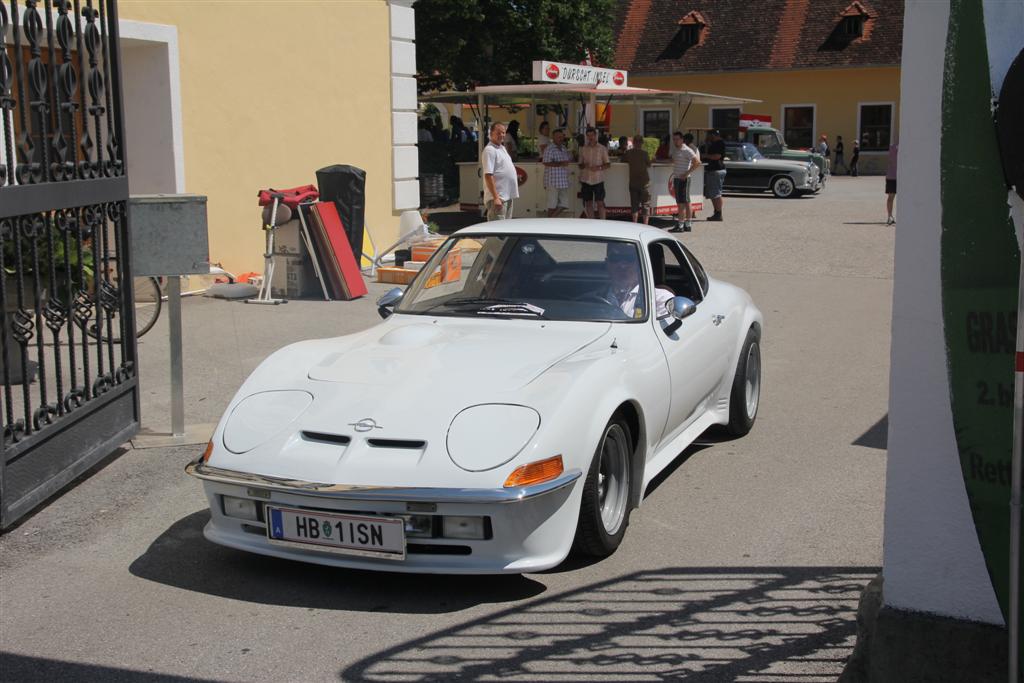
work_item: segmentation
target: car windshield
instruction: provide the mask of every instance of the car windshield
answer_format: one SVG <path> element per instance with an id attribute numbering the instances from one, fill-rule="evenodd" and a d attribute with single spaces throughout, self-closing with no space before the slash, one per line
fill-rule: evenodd
<path id="1" fill-rule="evenodd" d="M 764 158 L 763 156 L 753 144 L 745 143 L 743 144 L 744 158 L 749 161 L 759 160 Z"/>
<path id="2" fill-rule="evenodd" d="M 621 240 L 535 235 L 496 235 L 453 236 L 441 246 L 423 267 L 396 308 L 397 313 L 445 316 L 519 318 L 573 321 L 639 321 L 647 318 L 647 299 L 644 272 L 637 243 Z"/>
<path id="3" fill-rule="evenodd" d="M 756 147 L 761 150 L 781 150 L 783 147 L 781 139 L 773 132 L 754 132 L 751 136 Z"/>

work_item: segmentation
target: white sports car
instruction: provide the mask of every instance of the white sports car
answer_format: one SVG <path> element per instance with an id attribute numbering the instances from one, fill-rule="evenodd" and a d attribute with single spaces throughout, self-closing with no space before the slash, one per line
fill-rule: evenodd
<path id="1" fill-rule="evenodd" d="M 560 564 L 572 550 L 603 557 L 617 548 L 648 483 L 711 425 L 724 425 L 734 436 L 747 433 L 755 421 L 760 393 L 761 314 L 744 290 L 711 278 L 685 246 L 659 230 L 623 222 L 544 219 L 481 224 L 456 232 L 437 250 L 405 292 L 396 288 L 379 300 L 383 323 L 350 336 L 291 344 L 270 356 L 249 377 L 229 405 L 206 450 L 186 471 L 202 480 L 212 513 L 204 535 L 215 543 L 257 553 L 322 564 L 393 571 L 456 573 L 534 572 Z"/>

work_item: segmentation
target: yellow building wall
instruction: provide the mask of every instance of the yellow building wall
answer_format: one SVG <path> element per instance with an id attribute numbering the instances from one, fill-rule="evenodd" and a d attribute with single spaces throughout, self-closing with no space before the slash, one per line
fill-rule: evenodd
<path id="1" fill-rule="evenodd" d="M 315 170 L 340 162 L 360 167 L 367 172 L 366 225 L 377 245 L 391 243 L 398 231 L 398 216 L 392 209 L 391 113 L 389 8 L 385 0 L 348 0 L 341 2 L 270 0 L 246 3 L 210 0 L 201 3 L 122 0 L 119 5 L 120 18 L 176 26 L 179 44 L 185 192 L 208 195 L 210 258 L 232 272 L 263 271 L 264 238 L 256 195 L 260 188 L 316 184 Z"/>
<path id="2" fill-rule="evenodd" d="M 782 129 L 782 105 L 816 105 L 814 139 L 825 133 L 833 150 L 837 134 L 843 137 L 847 163 L 852 152 L 852 142 L 857 137 L 859 103 L 893 102 L 893 139 L 897 139 L 899 109 L 900 71 L 898 67 L 881 68 L 778 71 L 751 73 L 693 74 L 659 77 L 629 76 L 630 86 L 701 92 L 762 100 L 762 102 L 739 105 L 742 113 L 771 115 L 774 128 Z M 615 136 L 630 135 L 640 132 L 633 106 L 613 104 L 611 133 Z M 709 106 L 693 105 L 686 115 L 680 128 L 707 128 L 710 124 Z M 860 172 L 885 172 L 886 152 L 861 152 Z"/>

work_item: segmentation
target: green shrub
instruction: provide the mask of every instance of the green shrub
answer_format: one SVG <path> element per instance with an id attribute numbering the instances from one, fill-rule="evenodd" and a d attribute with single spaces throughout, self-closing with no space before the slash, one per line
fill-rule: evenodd
<path id="1" fill-rule="evenodd" d="M 660 147 L 660 141 L 655 137 L 645 137 L 643 140 L 643 148 L 648 154 L 649 158 L 654 159 L 658 148 Z"/>

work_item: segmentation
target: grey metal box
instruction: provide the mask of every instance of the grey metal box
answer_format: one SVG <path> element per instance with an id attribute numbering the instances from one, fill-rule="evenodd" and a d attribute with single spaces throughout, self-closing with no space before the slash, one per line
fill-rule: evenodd
<path id="1" fill-rule="evenodd" d="M 209 273 L 209 255 L 206 206 L 207 196 L 188 194 L 159 194 L 155 195 L 131 195 L 128 202 L 132 271 L 134 275 L 180 275 Z"/>

